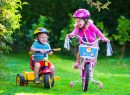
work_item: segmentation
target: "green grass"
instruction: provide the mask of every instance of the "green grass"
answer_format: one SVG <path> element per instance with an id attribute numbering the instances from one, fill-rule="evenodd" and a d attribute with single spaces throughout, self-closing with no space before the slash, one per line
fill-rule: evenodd
<path id="1" fill-rule="evenodd" d="M 56 81 L 54 87 L 50 89 L 45 89 L 43 84 L 39 86 L 35 86 L 35 84 L 29 84 L 25 86 L 16 86 L 16 78 L 17 74 L 22 73 L 22 71 L 32 71 L 29 64 L 30 56 L 26 53 L 23 53 L 19 54 L 13 54 L 5 55 L 1 58 L 0 63 L 0 94 L 26 95 L 44 95 L 42 94 L 49 95 L 95 95 L 126 95 L 130 94 L 130 68 L 129 64 L 130 62 L 130 58 L 125 58 L 121 61 L 117 60 L 117 59 L 115 56 L 114 58 L 110 57 L 100 58 L 98 59 L 98 63 L 95 68 L 94 73 L 94 79 L 103 82 L 103 89 L 99 89 L 97 85 L 89 83 L 88 91 L 87 92 L 83 92 L 82 89 L 82 83 L 76 83 L 74 87 L 72 89 L 70 86 L 70 82 L 76 80 L 80 79 L 79 74 L 80 73 L 79 70 L 76 70 L 72 69 L 73 64 L 74 66 L 75 61 L 70 57 L 62 57 L 54 54 L 50 56 L 49 55 L 49 60 L 55 65 L 56 69 L 55 77 L 56 76 L 60 76 L 60 81 Z"/>

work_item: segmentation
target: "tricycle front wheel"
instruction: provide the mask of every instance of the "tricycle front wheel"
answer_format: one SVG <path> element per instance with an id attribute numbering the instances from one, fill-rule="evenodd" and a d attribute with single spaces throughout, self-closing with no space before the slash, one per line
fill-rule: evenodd
<path id="1" fill-rule="evenodd" d="M 51 88 L 51 81 L 50 74 L 44 74 L 44 84 L 45 88 Z"/>

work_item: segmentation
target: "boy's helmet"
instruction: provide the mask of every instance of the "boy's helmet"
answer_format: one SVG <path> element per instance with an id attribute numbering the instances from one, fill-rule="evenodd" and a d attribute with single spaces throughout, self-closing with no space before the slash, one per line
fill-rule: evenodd
<path id="1" fill-rule="evenodd" d="M 88 10 L 84 9 L 78 9 L 73 15 L 74 18 L 90 18 L 90 14 Z"/>
<path id="2" fill-rule="evenodd" d="M 42 33 L 46 33 L 48 36 L 49 32 L 50 31 L 48 31 L 44 28 L 38 28 L 34 31 L 33 35 L 35 39 L 36 36 L 38 40 L 38 42 L 42 44 L 39 39 L 38 36 L 38 34 Z"/>
<path id="3" fill-rule="evenodd" d="M 39 34 L 40 33 L 46 33 L 48 36 L 49 32 L 50 31 L 48 31 L 44 28 L 38 28 L 34 31 L 33 35 L 35 36 Z"/>

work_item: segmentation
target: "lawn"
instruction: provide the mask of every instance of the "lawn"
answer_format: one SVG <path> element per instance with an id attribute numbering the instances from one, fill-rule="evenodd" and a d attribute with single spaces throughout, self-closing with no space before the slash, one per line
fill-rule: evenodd
<path id="1" fill-rule="evenodd" d="M 60 94 L 65 95 L 130 95 L 130 68 L 129 64 L 130 62 L 130 58 L 125 58 L 121 61 L 118 60 L 117 57 L 110 57 L 98 58 L 98 63 L 95 68 L 94 73 L 94 79 L 103 82 L 103 89 L 99 89 L 98 86 L 99 85 L 96 85 L 89 83 L 88 91 L 87 92 L 83 92 L 82 89 L 82 83 L 80 82 L 75 84 L 75 85 L 72 89 L 70 86 L 70 82 L 76 80 L 80 79 L 79 75 L 79 71 L 81 70 L 76 70 L 72 69 L 72 67 L 74 64 L 75 60 L 72 60 L 71 56 L 69 57 L 64 56 L 64 57 L 59 56 L 55 54 L 49 56 L 49 60 L 55 65 L 56 69 L 56 71 L 55 76 L 59 76 L 60 77 L 60 81 L 56 81 L 54 87 L 50 89 L 45 89 L 43 84 L 39 86 L 35 86 L 35 84 L 29 84 L 25 86 L 16 86 L 16 78 L 17 74 L 22 73 L 22 71 L 25 71 L 32 72 L 29 65 L 30 65 L 29 61 L 30 59 L 30 55 L 27 53 L 21 53 L 19 54 L 13 54 L 5 55 L 1 58 L 0 63 L 0 94 L 4 94 L 21 95 L 62 95 Z"/>

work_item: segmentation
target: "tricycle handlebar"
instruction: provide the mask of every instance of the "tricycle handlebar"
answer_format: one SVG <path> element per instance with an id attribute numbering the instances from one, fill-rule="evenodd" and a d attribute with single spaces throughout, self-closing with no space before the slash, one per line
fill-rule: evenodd
<path id="1" fill-rule="evenodd" d="M 45 53 L 48 53 L 52 51 L 61 51 L 61 48 L 56 48 L 58 49 L 51 49 Z M 35 52 L 30 51 L 29 54 L 31 55 L 35 53 L 42 53 L 39 51 L 33 51 Z"/>

